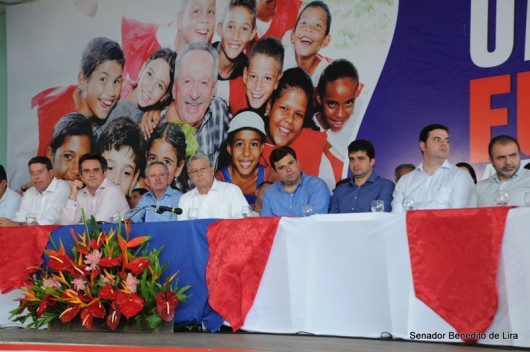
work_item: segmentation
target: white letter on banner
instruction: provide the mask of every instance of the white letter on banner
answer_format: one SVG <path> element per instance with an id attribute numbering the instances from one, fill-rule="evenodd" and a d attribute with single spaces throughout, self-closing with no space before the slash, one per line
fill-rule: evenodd
<path id="1" fill-rule="evenodd" d="M 497 66 L 505 62 L 512 54 L 514 43 L 515 0 L 496 0 L 496 21 L 495 25 L 490 27 L 495 28 L 495 46 L 492 52 L 488 52 L 488 38 L 489 34 L 488 21 L 488 10 L 489 0 L 471 0 L 470 39 L 470 52 L 473 63 L 480 67 L 492 67 Z"/>

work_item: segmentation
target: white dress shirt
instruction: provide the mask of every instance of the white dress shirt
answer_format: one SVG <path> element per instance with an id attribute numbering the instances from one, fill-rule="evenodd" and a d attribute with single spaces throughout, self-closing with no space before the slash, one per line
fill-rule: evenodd
<path id="1" fill-rule="evenodd" d="M 392 212 L 404 212 L 403 203 L 404 198 L 408 198 L 414 200 L 414 209 L 434 209 L 463 208 L 467 206 L 469 197 L 474 185 L 471 177 L 467 172 L 451 164 L 446 159 L 443 164 L 437 169 L 433 175 L 429 175 L 424 171 L 422 163 L 413 171 L 403 176 L 398 182 L 393 193 Z"/>
<path id="2" fill-rule="evenodd" d="M 0 218 L 4 218 L 13 219 L 16 213 L 19 209 L 22 197 L 16 192 L 7 187 L 5 192 L 0 200 Z"/>
<path id="3" fill-rule="evenodd" d="M 27 213 L 35 213 L 37 216 L 37 223 L 41 225 L 59 224 L 61 219 L 61 211 L 65 204 L 70 194 L 70 188 L 68 183 L 62 180 L 59 180 L 54 177 L 47 189 L 41 193 L 33 186 L 26 191 L 22 199 L 19 210 L 16 214 L 14 221 L 21 222 L 25 222 Z"/>
<path id="4" fill-rule="evenodd" d="M 524 206 L 524 197 L 526 192 L 530 192 L 530 171 L 525 169 L 520 169 L 509 179 L 504 181 L 499 181 L 497 174 L 495 174 L 488 178 L 483 180 L 476 184 L 470 196 L 469 203 L 469 207 L 483 207 L 496 206 L 495 198 L 497 190 L 508 190 L 508 205 L 513 206 Z"/>
<path id="5" fill-rule="evenodd" d="M 84 209 L 86 219 L 90 219 L 91 215 L 95 217 L 96 221 L 102 221 L 107 222 L 111 221 L 111 217 L 116 214 L 123 215 L 130 209 L 125 197 L 117 186 L 109 180 L 106 177 L 97 190 L 94 196 L 85 188 L 79 190 L 75 200 L 68 199 L 61 215 L 61 224 L 65 225 L 72 224 L 76 224 L 82 222 L 82 216 L 81 209 Z"/>
<path id="6" fill-rule="evenodd" d="M 248 206 L 248 203 L 239 187 L 233 184 L 219 181 L 214 179 L 212 187 L 207 195 L 201 195 L 196 188 L 181 196 L 179 206 L 183 211 L 182 215 L 178 215 L 178 220 L 189 220 L 188 214 L 190 208 L 197 208 L 199 213 L 199 218 L 203 219 L 210 218 L 221 218 L 225 219 L 234 218 L 242 218 L 242 206 Z"/>

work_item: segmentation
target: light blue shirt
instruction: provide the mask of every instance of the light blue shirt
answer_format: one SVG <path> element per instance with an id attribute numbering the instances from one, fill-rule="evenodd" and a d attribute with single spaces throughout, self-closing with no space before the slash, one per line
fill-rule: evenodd
<path id="1" fill-rule="evenodd" d="M 278 182 L 268 187 L 264 194 L 261 216 L 302 216 L 302 208 L 303 204 L 311 204 L 313 209 L 313 214 L 327 214 L 330 200 L 330 192 L 325 182 L 320 178 L 313 176 L 305 176 L 302 172 L 302 177 L 301 181 L 293 192 L 286 191 L 282 182 Z"/>
<path id="2" fill-rule="evenodd" d="M 13 219 L 16 213 L 19 209 L 22 197 L 17 193 L 9 188 L 7 188 L 4 194 L 0 200 L 0 217 L 11 219 Z"/>
<path id="3" fill-rule="evenodd" d="M 183 193 L 168 186 L 165 193 L 160 199 L 156 199 L 152 191 L 150 191 L 144 194 L 139 201 L 136 207 L 139 209 L 146 206 L 153 205 L 173 207 L 178 207 L 179 201 Z M 178 216 L 174 213 L 166 212 L 159 214 L 153 211 L 143 209 L 129 218 L 136 223 L 147 222 L 176 221 Z"/>

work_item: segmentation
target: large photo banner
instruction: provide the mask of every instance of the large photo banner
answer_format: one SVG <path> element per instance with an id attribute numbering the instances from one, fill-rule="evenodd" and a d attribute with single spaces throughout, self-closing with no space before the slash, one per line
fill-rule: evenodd
<path id="1" fill-rule="evenodd" d="M 23 187 L 29 180 L 27 161 L 37 154 L 52 158 L 56 177 L 67 179 L 80 177 L 76 164 L 82 153 L 101 152 L 109 161 L 109 176 L 126 194 L 142 183 L 142 169 L 153 159 L 168 163 L 176 188 L 191 188 L 184 165 L 186 158 L 200 150 L 216 162 L 218 179 L 234 181 L 252 178 L 251 184 L 241 180 L 244 193 L 251 194 L 259 180 L 276 180 L 267 158 L 275 147 L 286 145 L 294 147 L 304 173 L 323 177 L 330 189 L 349 174 L 347 145 L 356 138 L 369 139 L 376 148 L 376 173 L 392 180 L 395 166 L 405 163 L 418 164 L 421 158 L 418 142 L 419 131 L 427 124 L 440 123 L 449 126 L 451 142 L 450 162 L 471 162 L 481 179 L 489 174 L 487 144 L 493 135 L 508 134 L 519 139 L 523 160 L 530 154 L 530 64 L 529 27 L 530 8 L 526 1 L 450 0 L 331 0 L 327 1 L 257 0 L 254 16 L 247 1 L 183 0 L 45 0 L 7 8 L 8 98 L 8 171 L 11 189 Z M 184 54 L 189 43 L 210 43 L 220 60 L 214 64 Z"/>

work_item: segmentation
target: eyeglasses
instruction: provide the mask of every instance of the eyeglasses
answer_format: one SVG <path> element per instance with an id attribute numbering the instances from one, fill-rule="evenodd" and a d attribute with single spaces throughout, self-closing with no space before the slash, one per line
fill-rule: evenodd
<path id="1" fill-rule="evenodd" d="M 189 175 L 193 175 L 201 173 L 201 174 L 206 172 L 209 168 L 210 170 L 210 166 L 204 166 L 198 169 L 194 169 L 189 171 Z"/>

